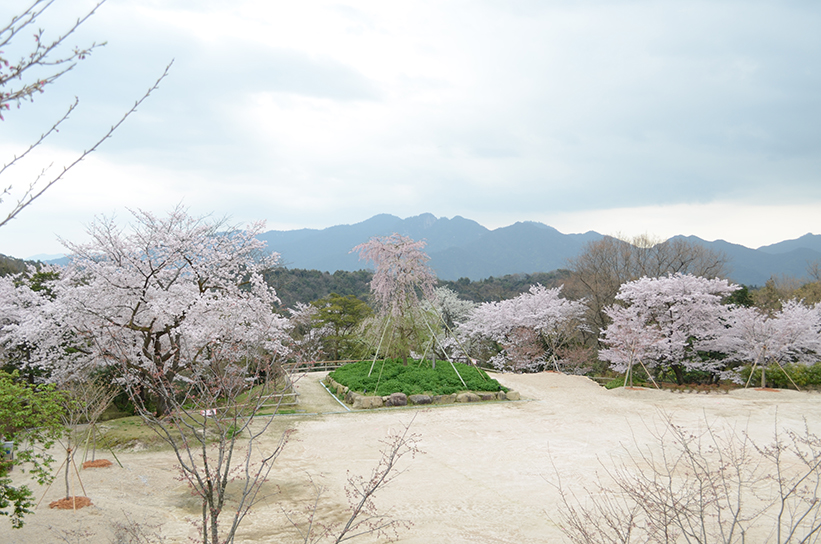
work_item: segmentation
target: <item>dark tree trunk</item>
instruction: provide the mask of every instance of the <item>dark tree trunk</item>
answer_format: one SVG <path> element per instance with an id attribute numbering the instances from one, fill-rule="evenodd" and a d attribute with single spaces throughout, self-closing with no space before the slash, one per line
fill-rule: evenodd
<path id="1" fill-rule="evenodd" d="M 678 364 L 670 366 L 675 373 L 676 381 L 677 385 L 683 385 L 684 381 L 683 372 L 683 366 Z"/>

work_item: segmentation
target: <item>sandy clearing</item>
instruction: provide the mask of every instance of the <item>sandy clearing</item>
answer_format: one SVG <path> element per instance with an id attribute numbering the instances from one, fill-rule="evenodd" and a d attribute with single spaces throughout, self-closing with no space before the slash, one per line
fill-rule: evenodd
<path id="1" fill-rule="evenodd" d="M 343 490 L 347 472 L 366 475 L 379 459 L 380 440 L 392 429 L 398 429 L 416 415 L 413 428 L 425 453 L 406 463 L 404 475 L 377 497 L 380 508 L 414 524 L 399 540 L 408 543 L 455 542 L 515 543 L 562 542 L 561 534 L 553 524 L 558 498 L 550 483 L 559 473 L 567 486 L 589 483 L 602 458 L 622 455 L 620 443 L 650 442 L 650 429 L 662 409 L 683 426 L 698 428 L 706 421 L 746 428 L 763 442 L 772 435 L 776 412 L 781 426 L 799 429 L 806 419 L 812 431 L 821 434 L 821 397 L 818 393 L 737 391 L 726 394 L 684 394 L 645 390 L 605 390 L 587 378 L 545 373 L 529 375 L 500 375 L 500 381 L 523 394 L 524 401 L 447 406 L 428 409 L 391 409 L 346 413 L 317 383 L 323 374 L 309 374 L 297 382 L 302 408 L 317 415 L 285 416 L 278 420 L 277 431 L 289 426 L 297 429 L 265 487 L 266 497 L 242 525 L 237 543 L 297 542 L 296 533 L 288 525 L 280 509 L 296 510 L 310 497 L 309 476 L 327 488 L 319 510 L 325 520 L 340 520 L 346 503 Z M 54 511 L 43 506 L 62 495 L 56 483 L 23 530 L 13 531 L 0 519 L 0 542 L 33 543 L 57 541 L 63 531 L 87 531 L 96 534 L 86 542 L 108 542 L 112 521 L 122 520 L 126 511 L 136 521 L 161 524 L 169 542 L 184 542 L 195 533 L 190 522 L 197 516 L 198 505 L 182 482 L 176 481 L 171 452 L 124 452 L 117 455 L 124 466 L 82 471 L 85 488 L 95 505 L 76 512 Z M 273 444 L 278 434 L 273 431 L 267 445 Z"/>

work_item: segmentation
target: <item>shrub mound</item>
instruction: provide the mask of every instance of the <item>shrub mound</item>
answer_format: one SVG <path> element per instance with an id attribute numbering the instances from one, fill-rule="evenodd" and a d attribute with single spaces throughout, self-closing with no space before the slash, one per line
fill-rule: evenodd
<path id="1" fill-rule="evenodd" d="M 373 361 L 361 361 L 344 365 L 330 374 L 331 378 L 353 391 L 366 394 L 383 396 L 398 392 L 408 395 L 420 394 L 445 395 L 465 391 L 496 392 L 509 390 L 490 377 L 484 370 L 461 363 L 453 363 L 466 384 L 463 385 L 450 363 L 446 361 L 437 361 L 434 369 L 429 361 L 410 361 L 406 367 L 398 360 L 387 359 L 376 362 L 369 378 L 368 374 Z"/>

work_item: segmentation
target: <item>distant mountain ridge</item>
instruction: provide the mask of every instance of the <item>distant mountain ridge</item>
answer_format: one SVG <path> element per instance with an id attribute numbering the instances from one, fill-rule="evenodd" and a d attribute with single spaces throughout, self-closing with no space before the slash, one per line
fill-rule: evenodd
<path id="1" fill-rule="evenodd" d="M 763 286 L 765 282 L 773 276 L 789 276 L 801 279 L 807 279 L 807 271 L 809 263 L 821 260 L 821 235 L 808 234 L 798 239 L 785 241 L 757 249 L 751 249 L 744 246 L 720 240 L 708 242 L 694 236 L 679 236 L 685 239 L 723 252 L 728 255 L 730 263 L 730 278 L 736 282 L 747 285 Z M 817 250 L 799 244 L 820 247 Z"/>
<path id="2" fill-rule="evenodd" d="M 817 235 L 809 233 L 796 239 L 779 242 L 771 245 L 763 246 L 756 249 L 771 254 L 783 254 L 802 249 L 809 249 L 817 252 L 821 252 L 821 235 Z"/>
<path id="3" fill-rule="evenodd" d="M 564 234 L 552 227 L 536 222 L 527 221 L 491 230 L 472 220 L 457 216 L 450 219 L 426 213 L 404 219 L 388 214 L 379 214 L 359 223 L 335 226 L 323 229 L 305 229 L 265 232 L 258 237 L 268 243 L 268 249 L 281 253 L 283 265 L 289 268 L 334 272 L 338 270 L 351 272 L 371 267 L 371 263 L 360 261 L 357 255 L 351 253 L 352 248 L 376 236 L 385 236 L 397 232 L 417 240 L 426 239 L 430 264 L 440 279 L 452 281 L 465 277 L 475 281 L 512 274 L 534 274 L 567 268 L 569 260 L 578 255 L 589 242 L 602 239 L 604 235 L 591 231 L 581 234 Z M 787 240 L 754 249 L 720 240 L 710 242 L 694 236 L 676 236 L 725 253 L 729 258 L 730 280 L 749 286 L 762 286 L 770 277 L 783 275 L 807 280 L 808 263 L 821 261 L 821 235 L 809 233 L 794 240 Z M 45 261 L 56 264 L 66 264 L 68 257 Z"/>
<path id="4" fill-rule="evenodd" d="M 430 264 L 440 279 L 454 281 L 465 276 L 473 281 L 509 274 L 547 272 L 568 267 L 568 260 L 578 255 L 588 242 L 602 239 L 604 235 L 591 231 L 581 234 L 564 234 L 552 227 L 536 222 L 518 222 L 512 225 L 491 230 L 472 220 L 457 216 L 450 219 L 426 213 L 404 219 L 388 214 L 381 214 L 352 225 L 339 225 L 323 229 L 303 229 L 288 231 L 269 231 L 258 236 L 268 243 L 268 248 L 281 254 L 283 264 L 288 267 L 333 272 L 337 270 L 354 271 L 371 266 L 350 252 L 352 248 L 375 236 L 386 236 L 395 232 L 419 240 L 426 240 Z M 773 275 L 787 275 L 799 278 L 806 278 L 808 263 L 821 260 L 821 235 L 808 234 L 794 240 L 788 240 L 754 249 L 720 240 L 709 242 L 694 236 L 678 237 L 726 253 L 730 262 L 732 281 L 751 286 L 762 285 Z"/>

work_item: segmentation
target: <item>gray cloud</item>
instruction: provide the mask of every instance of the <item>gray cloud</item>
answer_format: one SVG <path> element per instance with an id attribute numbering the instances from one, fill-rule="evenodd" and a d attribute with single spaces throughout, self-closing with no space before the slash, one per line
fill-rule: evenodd
<path id="1" fill-rule="evenodd" d="M 76 93 L 83 105 L 59 145 L 81 147 L 105 129 L 157 76 L 172 57 L 177 60 L 167 81 L 104 149 L 105 156 L 124 165 L 142 165 L 188 180 L 186 186 L 262 195 L 252 211 L 298 224 L 300 217 L 321 217 L 325 225 L 355 221 L 380 212 L 414 215 L 429 210 L 439 215 L 519 213 L 523 221 L 536 213 L 709 202 L 790 203 L 821 202 L 821 32 L 821 6 L 813 2 L 730 1 L 692 2 L 608 1 L 428 2 L 396 14 L 385 4 L 314 2 L 310 16 L 283 8 L 258 17 L 280 18 L 306 35 L 311 47 L 286 41 L 262 46 L 254 35 L 224 37 L 209 16 L 234 17 L 223 2 L 150 4 L 163 11 L 168 4 L 194 20 L 210 21 L 215 30 L 199 32 L 142 16 L 129 0 L 105 8 L 77 40 L 106 39 L 110 42 L 29 111 L 3 125 L 0 142 L 25 141 Z M 242 200 L 216 197 L 209 201 L 218 213 L 237 213 L 220 206 L 242 206 Z M 315 31 L 320 21 L 330 35 Z"/>

